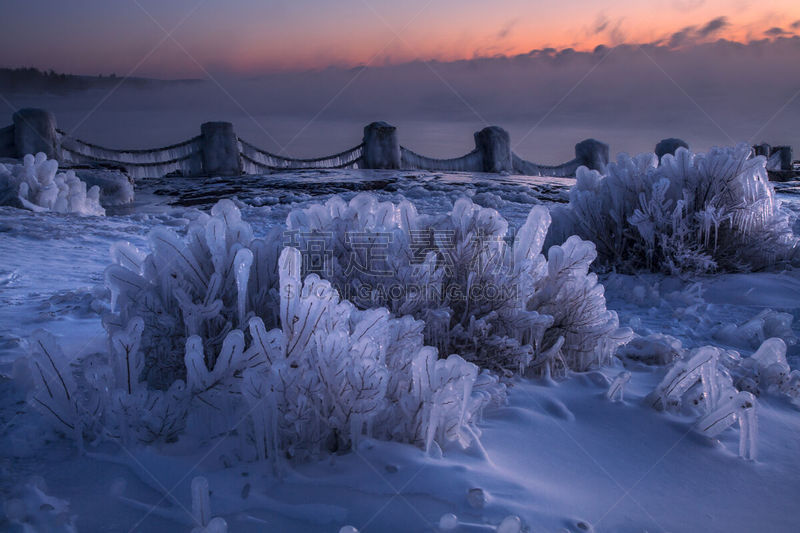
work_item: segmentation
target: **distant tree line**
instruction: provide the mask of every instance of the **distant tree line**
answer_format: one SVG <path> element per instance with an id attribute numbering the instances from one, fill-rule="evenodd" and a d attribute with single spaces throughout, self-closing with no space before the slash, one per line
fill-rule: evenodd
<path id="1" fill-rule="evenodd" d="M 109 75 L 89 76 L 58 73 L 51 69 L 45 71 L 30 67 L 22 67 L 20 68 L 0 68 L 0 92 L 7 93 L 26 93 L 35 92 L 62 93 L 85 90 L 95 88 L 111 87 L 123 82 L 126 86 L 141 87 L 150 85 L 171 82 L 144 78 L 128 78 L 124 80 L 113 73 Z M 200 81 L 198 80 L 179 80 L 183 81 Z"/>

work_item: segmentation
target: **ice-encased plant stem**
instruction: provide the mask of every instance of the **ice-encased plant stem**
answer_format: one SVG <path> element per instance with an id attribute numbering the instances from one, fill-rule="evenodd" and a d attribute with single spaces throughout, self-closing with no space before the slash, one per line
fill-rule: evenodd
<path id="1" fill-rule="evenodd" d="M 698 409 L 703 413 L 695 425 L 698 432 L 708 437 L 713 438 L 738 421 L 740 430 L 739 455 L 744 458 L 755 459 L 757 454 L 757 401 L 754 395 L 745 391 L 739 391 L 734 387 L 731 376 L 727 367 L 731 366 L 735 368 L 741 366 L 741 360 L 736 352 L 727 352 L 712 346 L 705 346 L 692 351 L 687 358 L 677 360 L 653 393 L 648 396 L 647 402 L 659 409 L 668 409 L 676 411 L 684 408 L 696 413 Z"/>
<path id="2" fill-rule="evenodd" d="M 425 322 L 425 339 L 442 353 L 457 353 L 480 366 L 510 375 L 530 367 L 542 374 L 569 369 L 580 371 L 607 363 L 618 346 L 630 338 L 630 330 L 619 328 L 616 313 L 607 310 L 602 286 L 588 269 L 596 254 L 593 245 L 574 236 L 549 250 L 547 260 L 541 250 L 551 219 L 546 207 L 535 206 L 509 245 L 508 224 L 496 210 L 483 208 L 464 198 L 456 201 L 451 212 L 440 216 L 421 216 L 408 200 L 396 204 L 379 202 L 374 195 L 363 192 L 347 203 L 336 197 L 323 204 L 291 212 L 286 225 L 303 251 L 321 243 L 325 251 L 324 263 L 313 268 L 362 309 L 381 305 L 398 314 L 409 314 Z M 354 257 L 363 264 L 372 259 L 371 268 L 354 268 Z M 354 251 L 354 235 L 362 239 Z"/>
<path id="3" fill-rule="evenodd" d="M 751 147 L 744 143 L 732 148 L 713 148 L 706 154 L 696 154 L 680 147 L 674 155 L 664 155 L 660 164 L 654 153 L 644 153 L 633 158 L 621 153 L 616 162 L 609 164 L 606 176 L 582 167 L 578 169 L 576 185 L 571 189 L 569 205 L 554 211 L 556 222 L 548 240 L 557 242 L 567 235 L 576 234 L 596 244 L 601 268 L 634 271 L 641 268 L 670 273 L 721 270 L 733 271 L 761 269 L 794 259 L 797 243 L 790 226 L 788 213 L 783 211 L 767 178 L 764 157 L 751 157 Z"/>
<path id="4" fill-rule="evenodd" d="M 713 438 L 738 421 L 740 434 L 738 452 L 741 457 L 753 460 L 757 459 L 757 435 L 758 431 L 757 418 L 757 400 L 751 393 L 742 391 L 738 393 L 735 397 L 699 420 L 697 424 L 698 429 L 703 435 Z"/>
<path id="5" fill-rule="evenodd" d="M 612 401 L 624 401 L 624 388 L 631 378 L 631 373 L 627 371 L 621 371 L 612 382 L 606 394 L 606 398 Z"/>

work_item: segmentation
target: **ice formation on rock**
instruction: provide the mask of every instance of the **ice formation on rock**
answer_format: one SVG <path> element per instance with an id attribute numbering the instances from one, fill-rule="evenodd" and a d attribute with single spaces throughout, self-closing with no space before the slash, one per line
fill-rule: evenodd
<path id="1" fill-rule="evenodd" d="M 739 364 L 731 370 L 738 389 L 750 392 L 757 396 L 768 393 L 784 395 L 796 402 L 800 397 L 800 371 L 791 369 L 786 359 L 786 343 L 780 338 L 769 338 L 763 342 L 757 350 L 749 357 L 741 358 Z"/>
<path id="2" fill-rule="evenodd" d="M 87 184 L 76 177 L 74 171 L 58 172 L 58 161 L 52 159 L 48 160 L 44 153 L 39 153 L 34 156 L 29 154 L 24 157 L 22 165 L 8 165 L 0 164 L 0 205 L 9 205 L 23 208 L 38 212 L 47 211 L 62 213 L 73 213 L 82 215 L 101 216 L 106 212 L 100 204 L 100 189 L 96 186 L 87 189 Z"/>
<path id="3" fill-rule="evenodd" d="M 573 233 L 596 243 L 600 266 L 634 271 L 641 268 L 670 273 L 693 271 L 706 272 L 719 269 L 733 271 L 765 268 L 794 258 L 797 242 L 792 232 L 788 214 L 781 210 L 772 186 L 767 179 L 764 157 L 751 157 L 751 147 L 744 143 L 732 148 L 714 148 L 706 154 L 696 154 L 679 147 L 674 155 L 665 154 L 659 166 L 656 154 L 644 153 L 633 158 L 621 153 L 616 162 L 609 165 L 606 176 L 584 168 L 578 169 L 576 185 L 571 189 L 569 206 L 554 210 L 556 222 L 549 240 L 558 241 Z"/>
<path id="4" fill-rule="evenodd" d="M 682 352 L 682 344 L 680 340 L 672 336 L 659 333 L 654 333 L 645 337 L 639 336 L 635 337 L 619 349 L 618 356 L 624 360 L 637 361 L 649 365 L 655 365 L 664 366 L 670 364 L 681 356 Z"/>
<path id="5" fill-rule="evenodd" d="M 766 340 L 773 337 L 781 338 L 786 344 L 795 345 L 798 339 L 792 328 L 792 323 L 794 318 L 791 314 L 770 309 L 764 309 L 752 318 L 741 324 L 728 323 L 721 325 L 713 331 L 713 337 L 718 340 L 737 347 L 756 349 Z"/>

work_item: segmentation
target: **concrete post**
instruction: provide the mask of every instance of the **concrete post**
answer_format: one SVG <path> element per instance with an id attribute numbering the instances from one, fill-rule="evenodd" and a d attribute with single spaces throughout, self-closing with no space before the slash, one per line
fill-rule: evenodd
<path id="1" fill-rule="evenodd" d="M 588 139 L 575 144 L 575 150 L 576 158 L 580 164 L 590 169 L 604 172 L 609 161 L 609 145 L 593 139 Z"/>
<path id="2" fill-rule="evenodd" d="M 507 131 L 497 126 L 491 126 L 485 128 L 474 134 L 475 144 L 477 150 L 481 152 L 483 160 L 483 171 L 492 173 L 509 172 L 513 172 L 512 155 L 510 141 L 510 137 Z"/>
<path id="3" fill-rule="evenodd" d="M 206 122 L 201 125 L 202 148 L 203 154 L 203 174 L 210 176 L 233 176 L 242 174 L 242 166 L 237 137 L 234 131 L 232 123 L 226 122 Z"/>
<path id="4" fill-rule="evenodd" d="M 17 158 L 17 152 L 15 144 L 14 126 L 12 125 L 0 129 L 0 157 Z"/>
<path id="5" fill-rule="evenodd" d="M 785 171 L 791 171 L 792 167 L 793 155 L 791 146 L 776 146 L 771 149 L 771 155 L 779 154 L 780 162 L 780 170 Z"/>
<path id="6" fill-rule="evenodd" d="M 763 156 L 769 158 L 771 151 L 771 147 L 768 143 L 763 143 L 758 145 L 753 146 L 754 154 L 756 156 Z"/>
<path id="7" fill-rule="evenodd" d="M 363 134 L 363 168 L 372 169 L 399 169 L 401 166 L 401 152 L 396 127 L 382 121 L 371 123 L 364 127 Z"/>
<path id="8" fill-rule="evenodd" d="M 654 151 L 660 161 L 664 155 L 669 154 L 674 155 L 678 148 L 682 147 L 688 149 L 689 149 L 689 145 L 684 140 L 677 138 L 666 138 L 658 142 Z"/>
<path id="9" fill-rule="evenodd" d="M 54 115 L 46 110 L 34 108 L 23 108 L 14 113 L 12 118 L 14 127 L 14 141 L 17 157 L 21 158 L 27 154 L 45 153 L 49 159 L 61 160 L 61 148 L 56 129 L 56 120 Z"/>

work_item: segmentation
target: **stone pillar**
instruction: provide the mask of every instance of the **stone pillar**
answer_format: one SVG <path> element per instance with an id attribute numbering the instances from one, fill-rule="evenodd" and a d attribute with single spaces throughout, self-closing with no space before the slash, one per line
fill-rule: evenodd
<path id="1" fill-rule="evenodd" d="M 242 166 L 237 137 L 234 131 L 232 123 L 226 122 L 206 122 L 201 125 L 202 148 L 203 154 L 203 174 L 210 176 L 234 176 L 242 174 Z"/>
<path id="2" fill-rule="evenodd" d="M 793 155 L 791 146 L 776 146 L 771 148 L 771 155 L 778 154 L 780 161 L 780 170 L 785 171 L 791 171 L 792 167 Z"/>
<path id="3" fill-rule="evenodd" d="M 45 153 L 49 159 L 60 160 L 61 154 L 60 142 L 56 130 L 56 120 L 54 115 L 46 110 L 34 108 L 23 108 L 13 114 L 14 134 L 14 141 L 17 157 L 21 158 L 27 154 Z"/>
<path id="4" fill-rule="evenodd" d="M 396 127 L 382 121 L 371 123 L 364 127 L 363 136 L 363 168 L 372 169 L 401 169 L 401 152 Z"/>
<path id="5" fill-rule="evenodd" d="M 756 156 L 763 156 L 769 158 L 771 151 L 771 146 L 766 143 L 762 143 L 753 147 L 755 157 Z"/>
<path id="6" fill-rule="evenodd" d="M 509 172 L 513 172 L 512 154 L 510 142 L 510 137 L 507 131 L 497 126 L 491 126 L 485 128 L 474 134 L 475 144 L 477 150 L 482 154 L 483 162 L 483 171 L 491 173 Z"/>
<path id="7" fill-rule="evenodd" d="M 14 126 L 12 125 L 0 129 L 0 157 L 17 158 L 17 152 L 15 143 Z"/>
<path id="8" fill-rule="evenodd" d="M 664 155 L 669 154 L 674 155 L 678 148 L 682 147 L 688 149 L 689 149 L 689 145 L 684 140 L 677 138 L 666 138 L 658 142 L 654 151 L 660 161 Z"/>
<path id="9" fill-rule="evenodd" d="M 609 145 L 593 139 L 587 139 L 575 145 L 576 160 L 582 165 L 590 169 L 605 172 L 609 159 Z"/>

